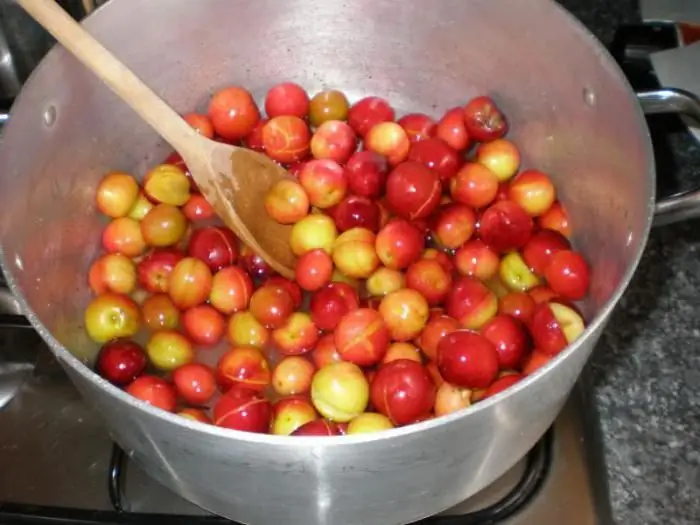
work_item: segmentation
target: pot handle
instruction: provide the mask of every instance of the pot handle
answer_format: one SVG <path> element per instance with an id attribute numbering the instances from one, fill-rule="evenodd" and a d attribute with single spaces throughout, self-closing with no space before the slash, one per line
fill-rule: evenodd
<path id="1" fill-rule="evenodd" d="M 33 328 L 27 319 L 22 314 L 19 306 L 14 299 L 11 292 L 7 287 L 1 272 L 0 274 L 0 328 Z M 0 111 L 0 130 L 8 122 L 10 115 L 8 111 Z"/>
<path id="2" fill-rule="evenodd" d="M 682 26 L 667 22 L 645 22 L 647 23 L 622 25 L 617 29 L 609 50 L 637 92 L 639 102 L 645 114 L 649 115 L 662 114 L 674 114 L 684 117 L 689 125 L 700 127 L 700 100 L 695 94 L 661 85 L 655 73 L 650 57 L 653 53 L 676 48 L 683 44 L 685 36 Z M 653 225 L 658 226 L 700 217 L 700 189 L 675 194 L 661 199 L 657 202 Z"/>
<path id="3" fill-rule="evenodd" d="M 33 373 L 40 344 L 40 337 L 36 334 L 25 329 L 31 327 L 30 323 L 21 313 L 21 308 L 9 289 L 0 282 L 0 327 L 3 331 L 3 344 L 0 348 L 0 411 L 11 401 L 27 379 Z M 13 330 L 18 327 L 22 330 Z"/>
<path id="4" fill-rule="evenodd" d="M 657 90 L 640 92 L 637 96 L 645 115 L 664 114 L 676 114 L 687 117 L 692 120 L 694 124 L 700 127 L 700 99 L 693 94 L 683 90 L 670 88 Z M 657 202 L 653 224 L 655 227 L 700 217 L 700 189 L 680 193 L 661 199 Z"/>
<path id="5" fill-rule="evenodd" d="M 10 403 L 24 383 L 33 372 L 36 360 L 35 352 L 27 352 L 28 337 L 34 336 L 25 330 L 34 328 L 22 313 L 20 305 L 7 286 L 0 272 L 0 329 L 20 329 L 22 333 L 8 335 L 5 349 L 0 346 L 0 410 Z M 0 131 L 9 119 L 9 112 L 0 110 Z"/>

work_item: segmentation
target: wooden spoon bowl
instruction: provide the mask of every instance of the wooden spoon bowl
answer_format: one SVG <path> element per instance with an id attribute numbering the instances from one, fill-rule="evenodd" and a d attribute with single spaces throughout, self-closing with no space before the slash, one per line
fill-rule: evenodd
<path id="1" fill-rule="evenodd" d="M 241 240 L 270 264 L 275 271 L 288 278 L 293 278 L 296 261 L 296 257 L 291 250 L 289 242 L 291 226 L 278 223 L 269 217 L 264 208 L 264 199 L 271 187 L 281 179 L 291 178 L 287 171 L 263 154 L 217 142 L 201 137 L 211 150 L 206 159 L 210 166 L 198 166 L 196 161 L 183 157 L 191 173 L 201 192 L 211 204 L 217 214 L 231 230 L 235 232 Z"/>

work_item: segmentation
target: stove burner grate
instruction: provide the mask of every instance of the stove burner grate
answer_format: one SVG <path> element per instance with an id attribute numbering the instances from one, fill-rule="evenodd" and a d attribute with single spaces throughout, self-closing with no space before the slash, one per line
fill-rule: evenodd
<path id="1" fill-rule="evenodd" d="M 130 512 L 124 488 L 125 468 L 128 459 L 123 450 L 114 444 L 108 475 L 108 487 L 110 499 L 115 510 L 109 511 L 94 511 L 83 509 L 10 503 L 0 503 L 0 522 L 4 525 L 167 525 L 236 525 L 236 523 L 216 516 L 189 516 Z M 439 515 L 419 521 L 415 525 L 494 525 L 512 516 L 527 505 L 539 491 L 547 476 L 552 458 L 553 429 L 550 429 L 527 456 L 524 472 L 518 483 L 508 494 L 495 504 L 477 511 L 461 515 Z"/>

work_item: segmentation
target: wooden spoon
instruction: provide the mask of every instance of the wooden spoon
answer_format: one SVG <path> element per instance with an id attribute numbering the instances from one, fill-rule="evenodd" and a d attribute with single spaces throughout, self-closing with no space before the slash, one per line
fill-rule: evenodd
<path id="1" fill-rule="evenodd" d="M 268 262 L 277 272 L 286 277 L 293 277 L 296 259 L 289 245 L 290 226 L 282 225 L 271 219 L 264 211 L 264 197 L 274 183 L 290 176 L 285 170 L 266 156 L 251 150 L 220 143 L 201 136 L 134 74 L 86 31 L 53 0 L 16 0 L 20 5 L 60 43 L 97 76 L 144 120 L 152 126 L 183 158 L 200 190 L 222 220 L 246 244 Z"/>

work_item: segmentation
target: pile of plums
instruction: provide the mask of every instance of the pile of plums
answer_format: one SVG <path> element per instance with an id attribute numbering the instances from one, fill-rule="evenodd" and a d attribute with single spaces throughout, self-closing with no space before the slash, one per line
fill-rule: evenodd
<path id="1" fill-rule="evenodd" d="M 509 122 L 492 98 L 482 96 L 447 111 L 438 121 L 420 112 L 398 117 L 388 101 L 372 95 L 351 105 L 340 90 L 323 91 L 310 98 L 302 87 L 288 81 L 271 88 L 264 99 L 265 118 L 248 90 L 231 86 L 212 95 L 207 114 L 189 114 L 184 117 L 202 136 L 260 151 L 286 167 L 293 176 L 271 187 L 265 201 L 265 211 L 278 222 L 291 225 L 290 247 L 298 257 L 294 281 L 280 277 L 218 220 L 192 180 L 182 159 L 175 153 L 146 173 L 141 182 L 126 172 L 105 174 L 96 191 L 97 209 L 109 219 L 102 236 L 103 254 L 91 265 L 88 281 L 94 297 L 84 312 L 88 336 L 101 345 L 95 368 L 102 377 L 149 404 L 204 423 L 245 431 L 283 435 L 339 435 L 379 431 L 453 413 L 505 390 L 558 355 L 584 331 L 584 320 L 574 304 L 586 295 L 589 284 L 589 265 L 570 245 L 571 228 L 548 175 L 521 165 L 518 147 L 506 138 Z"/>

